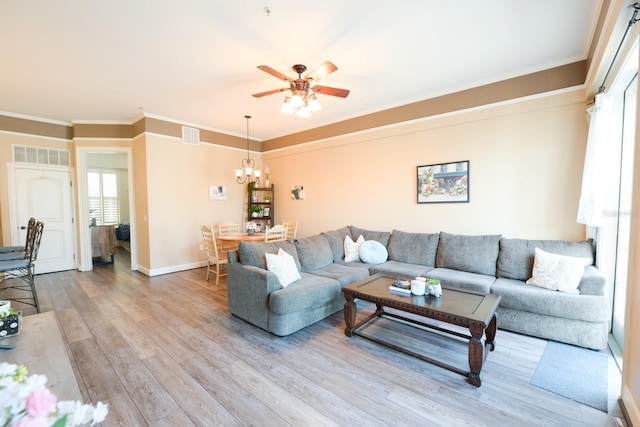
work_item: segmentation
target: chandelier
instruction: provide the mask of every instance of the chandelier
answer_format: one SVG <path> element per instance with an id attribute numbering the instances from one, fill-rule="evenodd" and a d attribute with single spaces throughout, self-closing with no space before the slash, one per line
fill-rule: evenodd
<path id="1" fill-rule="evenodd" d="M 251 116 L 245 115 L 247 122 L 246 142 L 247 144 L 247 158 L 242 160 L 242 169 L 236 169 L 235 172 L 237 179 L 237 184 L 243 184 L 248 181 L 249 182 L 254 182 L 254 177 L 257 184 L 260 180 L 261 171 L 254 168 L 255 164 L 253 159 L 250 158 L 249 153 L 249 119 L 251 119 Z"/>

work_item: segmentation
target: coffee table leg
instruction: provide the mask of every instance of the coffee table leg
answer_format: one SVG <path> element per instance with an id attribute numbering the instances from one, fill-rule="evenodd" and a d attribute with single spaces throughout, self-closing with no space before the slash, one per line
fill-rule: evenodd
<path id="1" fill-rule="evenodd" d="M 490 351 L 494 351 L 495 347 L 495 338 L 497 327 L 497 318 L 495 314 L 494 315 L 491 320 L 486 331 L 486 336 L 485 347 L 489 345 Z"/>
<path id="2" fill-rule="evenodd" d="M 484 328 L 477 326 L 470 326 L 471 337 L 469 344 L 469 360 L 470 372 L 467 380 L 472 384 L 479 387 L 481 384 L 480 374 L 484 358 L 483 347 L 481 340 L 484 333 Z"/>
<path id="3" fill-rule="evenodd" d="M 354 297 L 352 295 L 344 293 L 346 294 L 344 296 L 346 301 L 344 307 L 344 315 L 346 327 L 345 330 L 345 334 L 350 337 L 353 335 L 354 328 L 353 327 L 355 323 L 356 317 L 356 305 L 354 301 Z"/>

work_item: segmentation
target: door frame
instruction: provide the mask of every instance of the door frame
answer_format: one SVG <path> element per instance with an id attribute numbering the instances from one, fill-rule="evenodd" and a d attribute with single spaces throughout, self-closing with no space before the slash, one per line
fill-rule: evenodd
<path id="1" fill-rule="evenodd" d="M 125 153 L 127 156 L 127 166 L 130 227 L 130 238 L 131 270 L 137 270 L 137 247 L 135 213 L 135 198 L 133 182 L 133 172 L 132 147 L 114 147 L 82 146 L 76 148 L 77 178 L 77 193 L 79 209 L 78 212 L 78 224 L 80 247 L 80 260 L 78 264 L 79 271 L 91 271 L 93 267 L 91 248 L 90 226 L 87 187 L 87 175 L 88 171 L 87 162 L 87 154 L 108 154 Z"/>
<path id="2" fill-rule="evenodd" d="M 21 246 L 25 243 L 20 238 L 18 229 L 22 221 L 18 216 L 18 207 L 16 189 L 16 181 L 15 177 L 16 169 L 27 169 L 39 171 L 68 172 L 70 180 L 70 188 L 71 218 L 68 219 L 74 224 L 74 214 L 76 211 L 74 196 L 74 171 L 72 167 L 41 164 L 37 164 L 14 162 L 7 162 L 7 169 L 8 202 L 9 206 L 9 224 L 11 232 L 11 246 Z M 78 266 L 76 228 L 71 226 L 72 239 L 74 258 L 74 268 Z"/>

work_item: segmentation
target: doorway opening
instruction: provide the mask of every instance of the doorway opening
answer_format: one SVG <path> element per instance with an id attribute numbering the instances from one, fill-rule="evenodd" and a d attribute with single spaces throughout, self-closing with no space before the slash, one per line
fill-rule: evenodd
<path id="1" fill-rule="evenodd" d="M 109 230 L 105 235 L 113 240 L 101 243 L 107 246 L 113 245 L 130 253 L 130 270 L 137 270 L 137 246 L 135 236 L 135 213 L 132 156 L 132 148 L 106 147 L 77 147 L 79 213 L 78 218 L 81 261 L 79 265 L 79 271 L 89 271 L 93 269 L 94 259 L 101 263 L 104 259 L 104 255 L 111 256 L 111 262 L 115 254 L 102 254 L 96 238 L 98 228 L 103 227 Z M 100 258 L 94 258 L 97 248 Z"/>

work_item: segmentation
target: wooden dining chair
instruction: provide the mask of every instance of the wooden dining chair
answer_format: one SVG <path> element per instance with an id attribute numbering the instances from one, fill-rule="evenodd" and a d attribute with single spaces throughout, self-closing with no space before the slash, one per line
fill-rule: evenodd
<path id="1" fill-rule="evenodd" d="M 275 241 L 286 240 L 287 236 L 287 229 L 284 225 L 278 224 L 265 231 L 265 241 Z"/>
<path id="2" fill-rule="evenodd" d="M 218 224 L 218 235 L 237 234 L 240 232 L 240 224 L 230 221 L 226 221 Z M 237 243 L 224 241 L 217 241 L 218 244 L 224 252 L 237 249 L 238 245 Z"/>
<path id="3" fill-rule="evenodd" d="M 218 286 L 220 277 L 227 275 L 227 253 L 219 247 L 216 237 L 213 231 L 213 227 L 205 225 L 201 225 L 201 230 L 205 249 L 207 256 L 207 263 L 206 280 L 209 281 L 210 273 L 214 273 L 216 278 L 215 283 Z"/>
<path id="4" fill-rule="evenodd" d="M 287 234 L 286 239 L 295 239 L 297 235 L 298 220 L 293 221 L 289 221 L 285 220 L 283 224 L 287 229 Z"/>
<path id="5" fill-rule="evenodd" d="M 224 221 L 226 222 L 219 223 L 218 226 L 218 233 L 219 235 L 230 234 L 236 234 L 240 232 L 240 228 L 239 224 L 229 221 Z"/>

